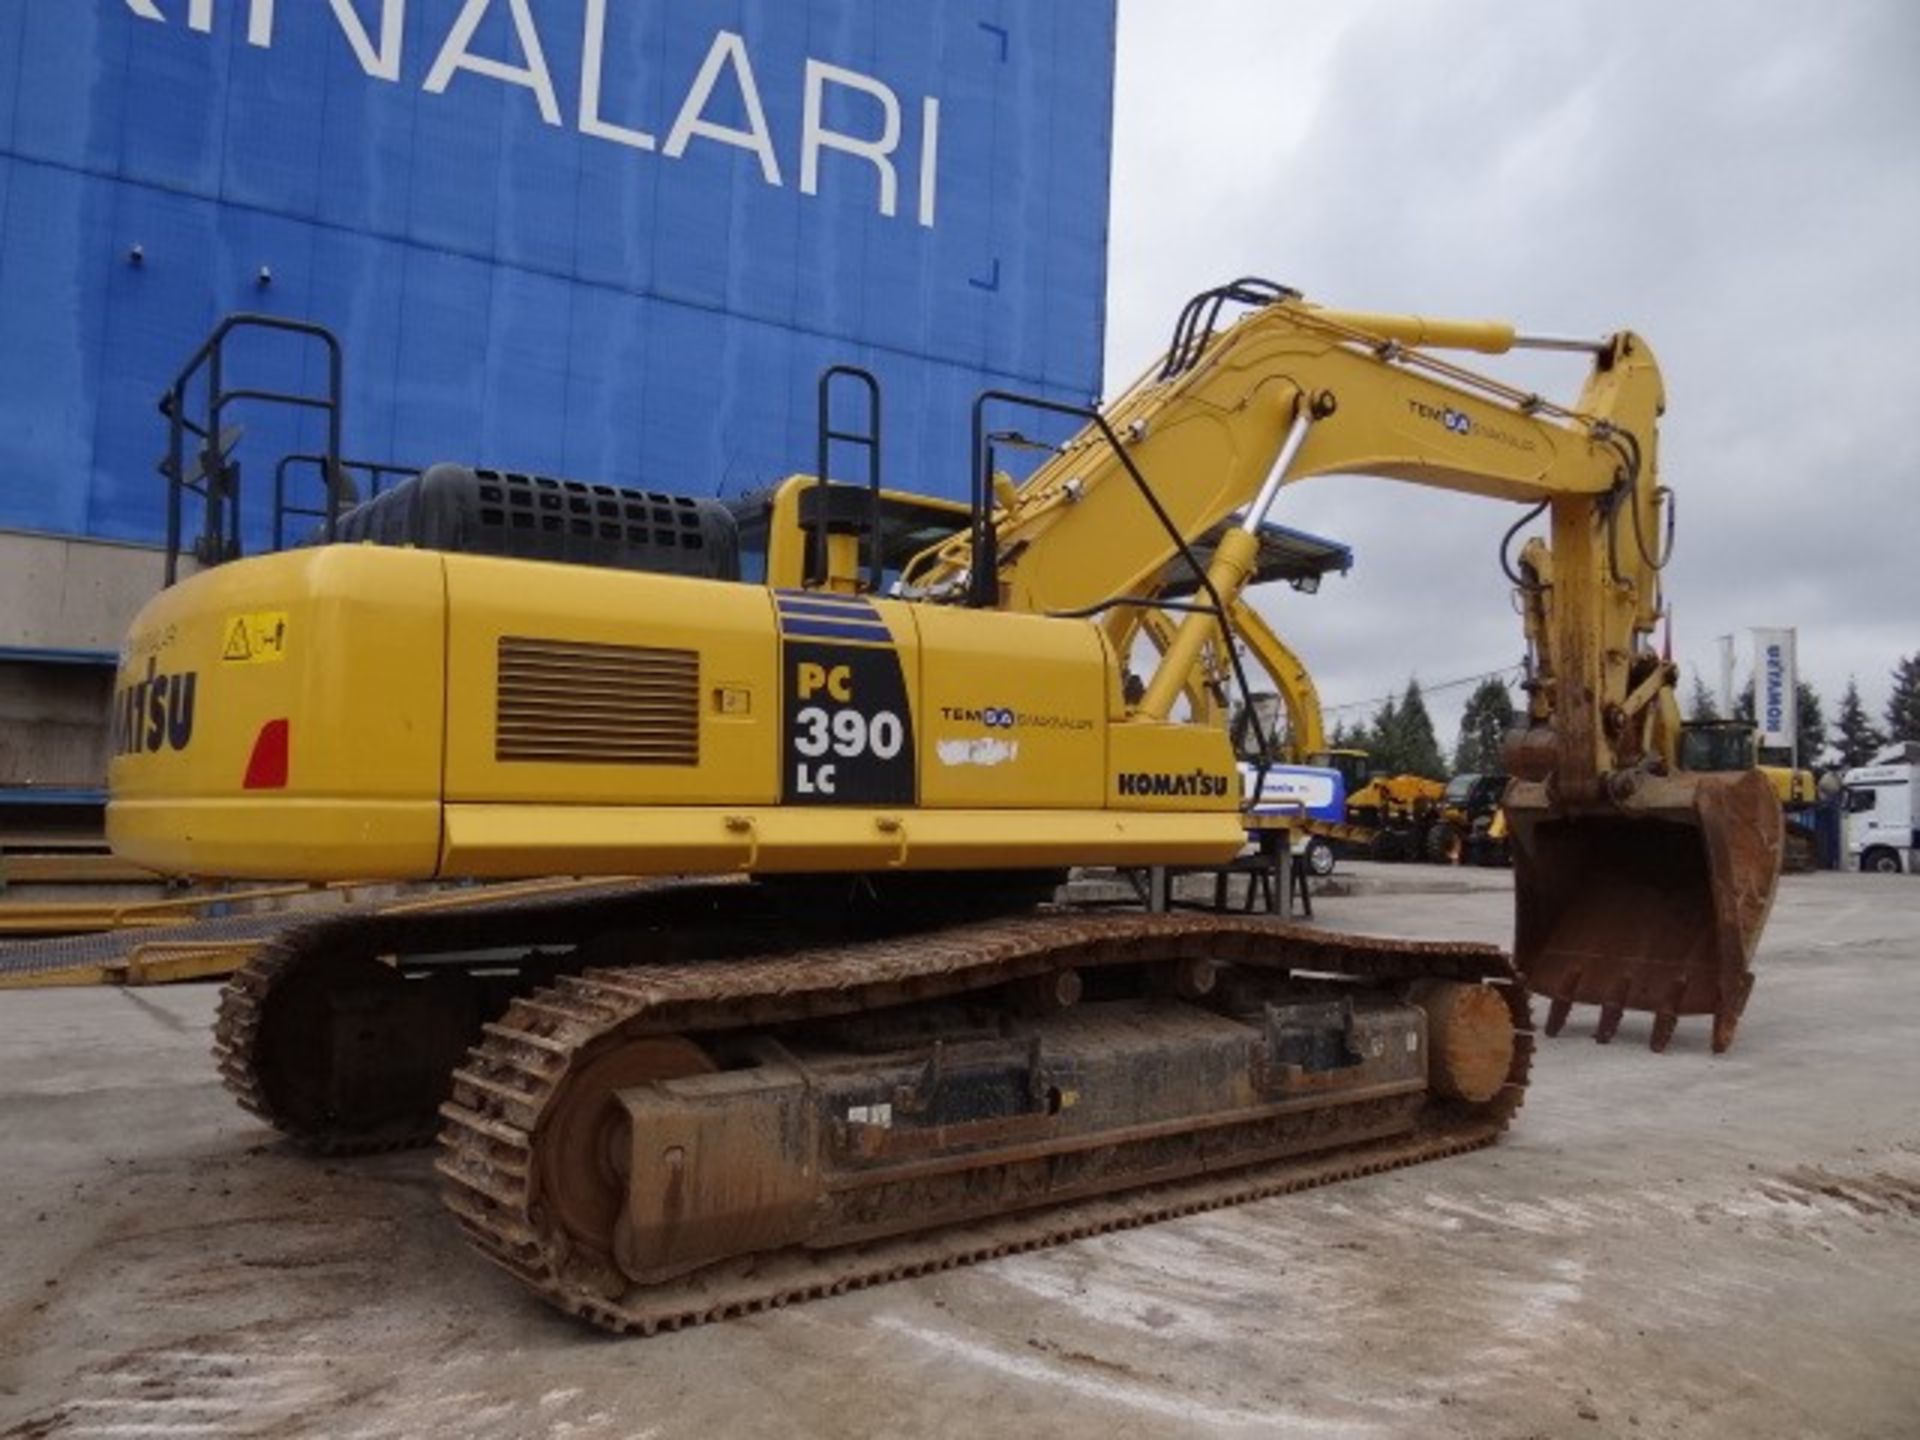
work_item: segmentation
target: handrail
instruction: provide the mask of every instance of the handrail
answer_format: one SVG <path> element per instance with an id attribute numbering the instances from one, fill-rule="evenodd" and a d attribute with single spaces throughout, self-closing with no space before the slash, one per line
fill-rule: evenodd
<path id="1" fill-rule="evenodd" d="M 330 474 L 337 473 L 342 447 L 343 352 L 339 339 L 328 328 L 311 322 L 242 311 L 225 317 L 196 349 L 160 398 L 159 409 L 168 422 L 168 450 L 161 468 L 168 480 L 166 585 L 176 583 L 183 535 L 183 490 L 204 497 L 204 516 L 198 550 L 205 564 L 239 556 L 241 549 L 239 472 L 220 452 L 222 414 L 228 405 L 242 401 L 261 401 L 327 412 L 327 441 L 324 455 Z M 225 343 L 236 331 L 251 329 L 293 335 L 320 341 L 328 352 L 327 390 L 319 395 L 246 387 L 229 390 L 224 385 Z M 187 480 L 185 437 L 189 432 L 205 443 L 205 486 Z M 198 423 L 187 416 L 189 386 L 205 370 L 205 420 Z M 334 538 L 338 513 L 338 487 L 330 484 L 326 522 L 328 539 Z"/>
<path id="2" fill-rule="evenodd" d="M 318 519 L 326 518 L 327 510 L 289 504 L 286 500 L 286 485 L 289 468 L 295 465 L 313 465 L 322 467 L 323 481 L 326 475 L 327 456 L 317 453 L 295 453 L 282 456 L 275 468 L 273 546 L 275 551 L 285 548 L 285 516 L 298 515 Z M 390 476 L 414 477 L 422 473 L 421 467 L 363 460 L 341 459 L 336 462 L 333 473 L 360 472 L 370 477 L 369 500 L 383 493 L 385 479 Z M 336 484 L 327 484 L 330 493 L 338 488 Z"/>
<path id="3" fill-rule="evenodd" d="M 829 467 L 831 442 L 837 441 L 861 447 L 867 452 L 870 501 L 868 529 L 868 590 L 873 593 L 880 591 L 883 575 L 881 461 L 881 394 L 877 376 L 863 367 L 837 363 L 823 370 L 818 383 L 817 458 L 815 492 L 820 496 L 815 516 L 815 554 L 810 558 L 806 578 L 808 585 L 825 584 L 831 572 L 828 553 L 830 476 Z M 834 381 L 840 377 L 855 380 L 865 389 L 868 399 L 869 428 L 864 432 L 834 430 L 830 416 Z"/>

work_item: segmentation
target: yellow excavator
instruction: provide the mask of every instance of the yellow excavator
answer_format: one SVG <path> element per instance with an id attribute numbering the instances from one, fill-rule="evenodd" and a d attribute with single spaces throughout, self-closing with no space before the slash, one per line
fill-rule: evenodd
<path id="1" fill-rule="evenodd" d="M 1522 338 L 1508 325 L 1332 311 L 1268 281 L 1239 281 L 1194 298 L 1160 361 L 1102 411 L 991 391 L 977 401 L 966 513 L 881 487 L 878 384 L 846 368 L 822 379 L 819 463 L 749 513 L 683 497 L 444 465 L 351 506 L 340 440 L 338 345 L 318 327 L 236 316 L 207 341 L 167 394 L 171 581 L 184 551 L 183 508 L 203 501 L 198 568 L 147 604 L 126 643 L 116 699 L 109 832 L 119 854 L 161 872 L 304 878 L 654 877 L 458 910 L 329 915 L 280 931 L 222 993 L 215 1052 L 241 1102 L 311 1149 L 343 1153 L 439 1139 L 445 1203 L 474 1246 L 550 1303 L 608 1329 L 647 1333 L 1469 1149 L 1493 1141 L 1518 1107 L 1532 1052 L 1528 987 L 1548 995 L 1552 1030 L 1576 1003 L 1599 1004 L 1602 1040 L 1629 1010 L 1649 1010 L 1657 1049 L 1684 1015 L 1711 1015 L 1715 1050 L 1731 1043 L 1778 872 L 1779 803 L 1758 773 L 1690 774 L 1677 765 L 1673 666 L 1651 651 L 1670 516 L 1655 468 L 1662 381 L 1647 344 L 1628 332 L 1593 343 Z M 1531 652 L 1528 725 L 1507 755 L 1518 903 L 1514 963 L 1492 946 L 1350 938 L 1243 916 L 1084 912 L 1049 901 L 1068 866 L 1222 863 L 1242 848 L 1241 784 L 1210 676 L 1250 694 L 1241 653 L 1262 528 L 1288 484 L 1352 472 L 1526 505 L 1550 524 L 1509 573 L 1520 590 Z M 263 325 L 327 344 L 329 389 L 288 399 L 326 414 L 325 499 L 313 544 L 246 558 L 225 411 L 269 392 L 221 388 L 224 340 Z M 1591 355 L 1584 392 L 1565 406 L 1469 371 L 1445 353 L 1546 345 Z M 1081 427 L 1021 483 L 1000 475 L 1001 416 L 1024 409 Z M 865 447 L 868 484 L 829 484 L 829 445 Z M 833 383 L 870 397 L 861 429 Z M 1154 645 L 1135 646 L 1145 615 L 1167 618 Z"/>
<path id="2" fill-rule="evenodd" d="M 1366 784 L 1348 796 L 1348 811 L 1353 822 L 1374 832 L 1368 855 L 1382 861 L 1424 860 L 1428 835 L 1439 810 L 1446 787 L 1439 782 L 1417 774 L 1371 775 Z"/>

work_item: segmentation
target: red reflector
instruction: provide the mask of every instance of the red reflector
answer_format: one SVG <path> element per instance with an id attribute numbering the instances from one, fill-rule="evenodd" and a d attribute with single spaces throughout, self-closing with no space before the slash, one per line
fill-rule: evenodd
<path id="1" fill-rule="evenodd" d="M 262 726 L 256 739 L 243 781 L 243 788 L 249 790 L 285 788 L 288 782 L 289 758 L 289 721 L 284 718 L 269 721 Z"/>

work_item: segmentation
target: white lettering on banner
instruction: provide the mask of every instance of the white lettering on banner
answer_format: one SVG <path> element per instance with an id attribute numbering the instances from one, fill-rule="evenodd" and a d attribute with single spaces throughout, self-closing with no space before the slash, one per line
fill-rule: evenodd
<path id="1" fill-rule="evenodd" d="M 898 177 L 890 157 L 900 140 L 901 118 L 897 96 L 883 84 L 852 71 L 811 59 L 807 60 L 800 188 L 807 195 L 818 194 L 819 151 L 830 148 L 870 160 L 879 172 L 879 208 L 884 216 L 896 215 Z M 871 95 L 881 103 L 883 119 L 882 132 L 878 139 L 865 139 L 825 128 L 822 118 L 826 85 L 834 84 Z"/>
<path id="2" fill-rule="evenodd" d="M 1283 802 L 1297 803 L 1309 809 L 1330 807 L 1335 800 L 1332 776 L 1305 776 L 1294 774 L 1269 773 L 1257 799 L 1257 803 L 1269 804 Z"/>
<path id="3" fill-rule="evenodd" d="M 691 136 L 698 135 L 757 153 L 766 182 L 778 188 L 782 182 L 766 119 L 742 37 L 732 32 L 720 31 L 688 93 L 661 153 L 672 159 L 682 157 Z M 721 73 L 722 67 L 732 64 L 751 128 L 743 131 L 703 118 L 703 112 Z"/>
<path id="4" fill-rule="evenodd" d="M 609 0 L 581 0 L 582 54 L 576 129 L 586 137 L 680 161 L 698 137 L 754 154 L 766 184 L 779 188 L 786 182 L 746 39 L 735 31 L 719 30 L 678 106 L 663 144 L 649 130 L 605 116 Z M 878 78 L 809 57 L 805 61 L 799 157 L 799 190 L 810 197 L 821 193 L 823 151 L 833 151 L 871 164 L 877 177 L 876 204 L 882 216 L 898 215 L 900 182 L 896 159 L 905 138 L 900 94 Z M 560 101 L 529 0 L 464 0 L 421 85 L 425 94 L 445 95 L 457 73 L 466 72 L 531 92 L 546 125 L 564 126 Z M 408 0 L 328 0 L 335 22 L 364 73 L 374 80 L 398 84 L 403 78 Z M 923 96 L 919 108 L 919 163 L 915 218 L 923 228 L 934 228 L 938 202 L 941 107 L 937 97 Z M 877 105 L 878 134 L 833 129 L 825 119 L 829 86 L 867 97 Z M 521 62 L 472 53 L 473 38 L 497 4 L 504 4 L 515 33 Z M 229 0 L 231 10 L 245 9 L 248 44 L 271 51 L 275 43 L 276 0 Z M 746 121 L 744 128 L 721 123 L 706 113 L 715 93 L 728 78 L 739 94 Z M 216 0 L 184 0 L 187 28 L 206 35 L 215 29 Z M 171 23 L 161 0 L 119 0 L 134 17 L 150 23 Z M 367 17 L 378 9 L 378 41 Z"/>
<path id="5" fill-rule="evenodd" d="M 940 106 L 937 98 L 929 96 L 923 99 L 923 113 L 918 222 L 923 228 L 934 228 L 935 212 L 940 114 Z"/>
<path id="6" fill-rule="evenodd" d="M 586 27 L 583 46 L 581 95 L 579 128 L 584 135 L 607 140 L 643 151 L 655 149 L 655 137 L 643 131 L 615 124 L 604 119 L 600 109 L 604 77 L 604 60 L 607 0 L 586 0 Z"/>
<path id="7" fill-rule="evenodd" d="M 1791 629 L 1755 629 L 1755 712 L 1759 721 L 1759 744 L 1769 747 L 1790 747 L 1794 745 L 1797 729 L 1797 682 L 1794 634 Z"/>
<path id="8" fill-rule="evenodd" d="M 404 37 L 404 23 L 407 0 L 381 0 L 381 28 L 377 51 L 366 25 L 355 6 L 355 0 L 330 0 L 337 21 L 364 72 L 373 78 L 396 83 L 400 80 Z"/>
<path id="9" fill-rule="evenodd" d="M 526 0 L 506 0 L 526 64 L 520 67 L 494 58 L 472 55 L 468 49 L 476 30 L 495 0 L 468 0 L 427 77 L 423 88 L 430 93 L 444 93 L 457 70 L 466 70 L 534 91 L 544 122 L 559 127 L 562 123 L 559 107 L 538 34 Z"/>

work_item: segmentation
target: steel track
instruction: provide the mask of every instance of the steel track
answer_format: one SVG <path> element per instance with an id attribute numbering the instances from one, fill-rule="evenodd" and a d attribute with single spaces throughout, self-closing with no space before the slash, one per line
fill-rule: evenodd
<path id="1" fill-rule="evenodd" d="M 611 935 L 643 934 L 673 925 L 708 923 L 740 889 L 736 881 L 708 879 L 694 881 L 620 880 L 594 893 L 516 895 L 457 908 L 389 912 L 341 912 L 282 926 L 224 984 L 216 1011 L 213 1052 L 220 1075 L 241 1106 L 313 1154 L 344 1156 L 420 1147 L 432 1143 L 440 1123 L 432 1105 L 424 1106 L 415 1120 L 374 1134 L 336 1129 L 291 1115 L 273 1102 L 263 1031 L 271 1004 L 295 981 L 353 962 L 390 956 L 433 957 L 471 948 L 565 946 Z M 557 961 L 531 970 L 527 988 L 561 968 Z"/>
<path id="2" fill-rule="evenodd" d="M 1531 1063 L 1532 1037 L 1526 990 L 1504 954 L 1489 946 L 1368 940 L 1280 925 L 1250 917 L 1129 915 L 1033 917 L 960 927 L 928 935 L 775 956 L 592 970 L 513 1001 L 457 1071 L 440 1138 L 445 1201 L 474 1246 L 548 1302 L 607 1330 L 650 1334 L 1460 1153 L 1492 1143 L 1519 1108 Z M 878 1243 L 818 1251 L 798 1247 L 717 1265 L 681 1280 L 643 1288 L 630 1284 L 606 1258 L 577 1247 L 544 1213 L 536 1156 L 544 1120 L 581 1064 L 612 1047 L 649 1036 L 706 1034 L 842 1015 L 986 989 L 1057 970 L 1164 964 L 1192 957 L 1251 967 L 1402 982 L 1428 977 L 1492 983 L 1504 997 L 1516 1031 L 1515 1059 L 1502 1092 L 1483 1106 L 1430 1101 L 1414 1133 L 1387 1140 L 1343 1140 L 1378 1119 L 1364 1106 L 1307 1111 L 1299 1119 L 1298 1145 L 1312 1154 L 1019 1214 L 1001 1214 Z"/>

